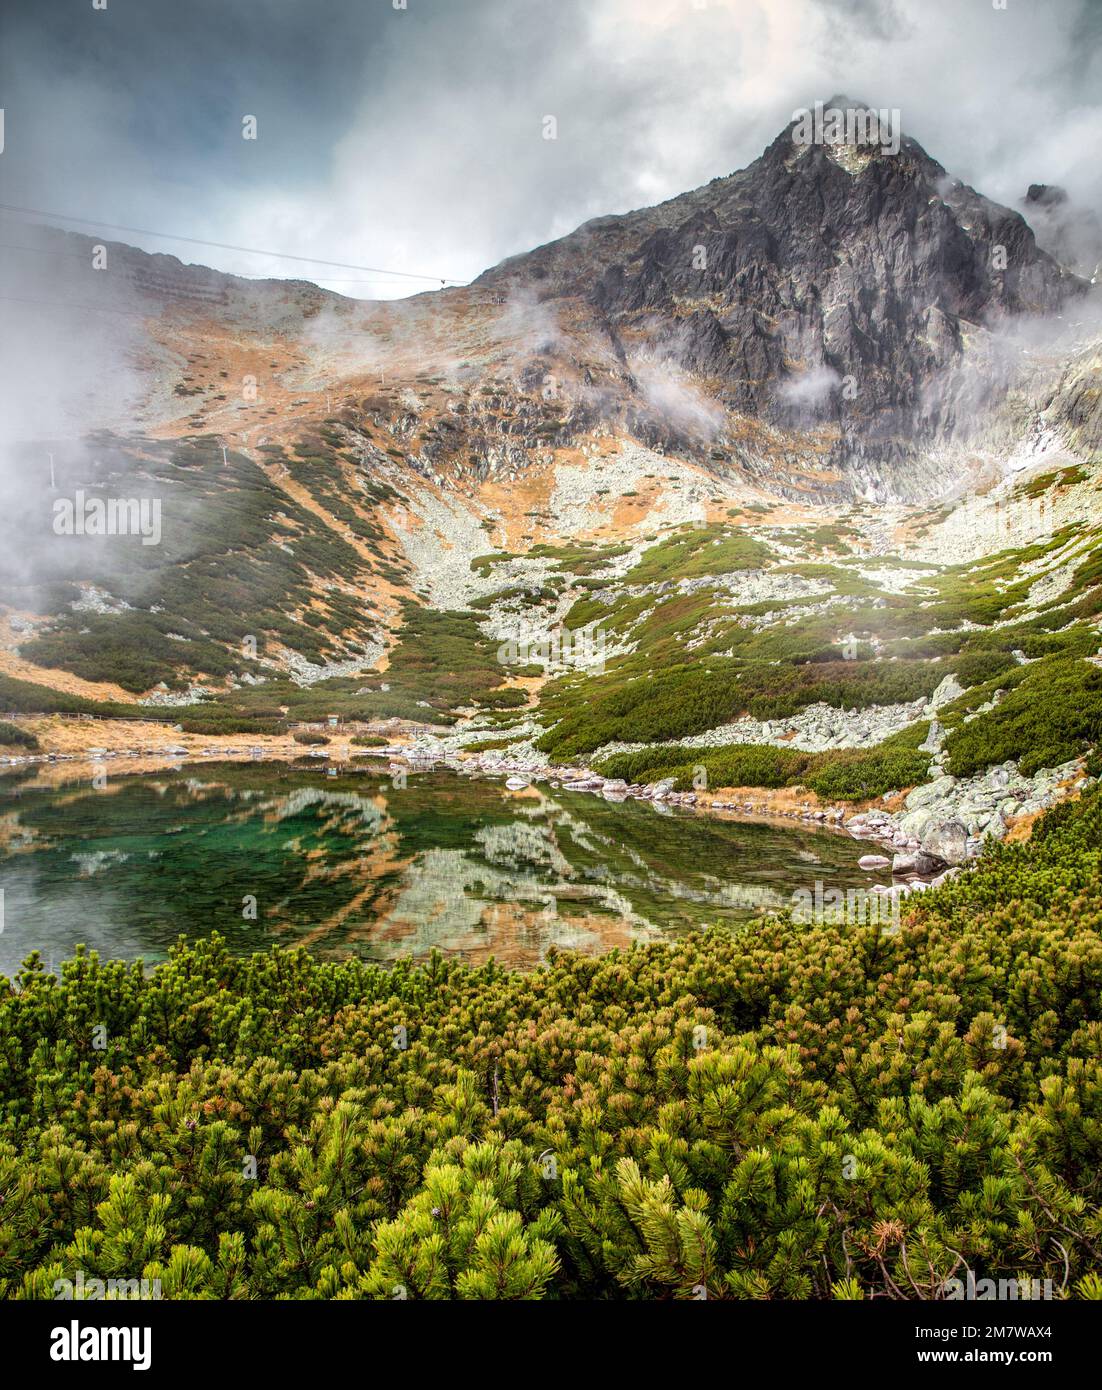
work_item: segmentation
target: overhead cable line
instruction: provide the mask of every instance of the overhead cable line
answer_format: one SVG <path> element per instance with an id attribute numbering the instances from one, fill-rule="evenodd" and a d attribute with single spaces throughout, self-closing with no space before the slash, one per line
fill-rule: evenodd
<path id="1" fill-rule="evenodd" d="M 402 279 L 432 281 L 444 286 L 467 283 L 454 277 L 443 277 L 436 274 L 418 273 L 362 265 L 212 241 L 178 234 L 155 231 L 47 211 L 0 203 L 0 211 L 22 215 L 71 222 L 117 232 L 143 236 L 290 261 L 397 277 Z"/>

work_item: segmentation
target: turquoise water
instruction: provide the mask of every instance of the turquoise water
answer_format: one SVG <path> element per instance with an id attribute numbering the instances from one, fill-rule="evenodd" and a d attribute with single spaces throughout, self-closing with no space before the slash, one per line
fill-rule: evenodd
<path id="1" fill-rule="evenodd" d="M 796 888 L 868 885 L 856 862 L 863 847 L 843 834 L 729 820 L 534 786 L 523 792 L 445 771 L 410 773 L 403 788 L 376 762 L 327 771 L 325 764 L 205 763 L 176 770 L 112 778 L 97 791 L 90 774 L 62 785 L 43 785 L 33 768 L 0 776 L 0 879 L 4 908 L 0 971 L 9 974 L 34 949 L 58 963 L 82 941 L 105 957 L 159 961 L 179 935 L 193 940 L 218 929 L 240 952 L 300 943 L 320 957 L 358 956 L 379 961 L 425 956 L 434 946 L 449 955 L 531 966 L 554 944 L 594 953 L 682 932 L 697 925 L 739 921 L 785 905 Z"/>

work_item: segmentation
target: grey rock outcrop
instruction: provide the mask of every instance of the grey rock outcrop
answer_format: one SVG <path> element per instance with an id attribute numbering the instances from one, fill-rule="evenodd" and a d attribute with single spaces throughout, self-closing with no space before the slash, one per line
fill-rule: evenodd
<path id="1" fill-rule="evenodd" d="M 929 825 L 921 838 L 922 847 L 930 854 L 947 864 L 953 866 L 962 864 L 969 858 L 969 838 L 966 826 L 959 819 L 951 819 Z"/>
<path id="2" fill-rule="evenodd" d="M 967 432 L 1006 386 L 978 369 L 960 372 L 966 331 L 1013 315 L 1055 312 L 1088 286 L 1041 250 L 1024 218 L 957 181 L 914 140 L 904 136 L 896 153 L 858 137 L 843 143 L 798 143 L 795 121 L 749 167 L 655 207 L 590 221 L 569 236 L 503 263 L 478 278 L 475 287 L 513 293 L 536 290 L 542 303 L 569 301 L 570 318 L 608 345 L 622 369 L 594 394 L 642 439 L 687 446 L 700 436 L 675 414 L 656 408 L 644 364 L 719 384 L 718 405 L 793 432 L 826 426 L 837 432 L 826 463 L 859 469 L 915 456 L 928 442 L 953 430 Z M 849 378 L 859 384 L 861 411 L 853 412 L 841 386 Z M 826 107 L 850 111 L 861 104 L 836 95 Z M 729 456 L 714 431 L 708 456 Z"/>

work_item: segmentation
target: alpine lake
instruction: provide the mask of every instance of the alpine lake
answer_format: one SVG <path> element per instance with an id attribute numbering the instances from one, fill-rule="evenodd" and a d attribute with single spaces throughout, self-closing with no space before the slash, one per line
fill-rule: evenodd
<path id="1" fill-rule="evenodd" d="M 222 934 L 236 953 L 299 944 L 320 958 L 358 957 L 383 963 L 426 957 L 433 949 L 478 964 L 494 957 L 504 965 L 530 969 L 554 947 L 599 953 L 708 926 L 741 923 L 787 907 L 798 890 L 869 886 L 856 861 L 868 847 L 838 831 L 706 813 L 559 789 L 538 781 L 517 792 L 500 780 L 441 769 L 395 774 L 376 758 L 335 766 L 319 760 L 222 762 L 204 758 L 117 777 L 106 764 L 26 764 L 0 773 L 0 973 L 12 975 L 34 949 L 51 970 L 83 943 L 104 958 L 161 962 L 176 939 Z"/>

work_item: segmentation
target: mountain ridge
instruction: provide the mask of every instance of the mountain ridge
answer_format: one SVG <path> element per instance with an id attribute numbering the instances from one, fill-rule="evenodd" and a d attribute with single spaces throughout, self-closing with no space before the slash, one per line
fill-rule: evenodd
<path id="1" fill-rule="evenodd" d="M 6 574 L 8 675 L 46 687 L 57 670 L 90 684 L 116 681 L 113 698 L 178 699 L 274 680 L 307 686 L 383 668 L 417 611 L 481 614 L 463 636 L 485 700 L 496 699 L 480 646 L 566 619 L 582 590 L 558 581 L 549 552 L 604 571 L 614 588 L 657 546 L 700 566 L 694 547 L 673 541 L 682 526 L 702 528 L 721 550 L 743 555 L 749 531 L 767 538 L 759 563 L 814 562 L 805 537 L 839 524 L 864 553 L 889 553 L 924 525 L 979 554 L 983 545 L 939 519 L 970 493 L 1013 492 L 1016 474 L 1057 478 L 1059 495 L 1088 495 L 1076 471 L 1102 448 L 1098 340 L 1072 321 L 1097 303 L 1090 288 L 1040 249 L 1022 217 L 961 185 L 906 135 L 896 156 L 863 144 L 798 147 L 789 124 L 751 164 L 658 206 L 596 221 L 487 271 L 473 284 L 389 302 L 353 301 L 305 282 L 251 281 L 108 243 L 106 274 L 91 270 L 92 237 L 45 231 L 53 302 L 71 297 L 73 340 L 114 364 L 114 376 L 63 357 L 52 376 L 83 410 L 88 382 L 102 432 L 76 440 L 23 440 L 12 463 L 18 475 L 5 525 L 34 563 Z M 54 545 L 48 530 L 54 456 L 59 486 L 162 495 L 167 509 L 165 547 L 131 557 L 125 547 Z M 426 692 L 412 677 L 407 697 L 366 703 L 413 716 Z M 239 660 L 239 645 L 257 637 L 260 672 Z M 1002 244 L 1010 251 L 1006 273 L 987 264 Z M 531 676 L 506 676 L 513 699 Z M 813 596 L 780 586 L 784 603 Z"/>

